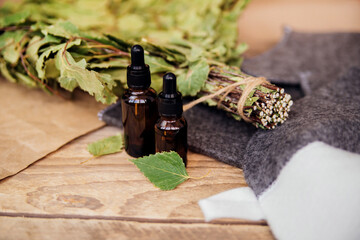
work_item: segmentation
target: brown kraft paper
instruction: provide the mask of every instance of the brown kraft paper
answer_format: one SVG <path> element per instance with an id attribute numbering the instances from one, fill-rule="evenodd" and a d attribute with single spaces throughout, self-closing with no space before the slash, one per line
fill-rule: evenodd
<path id="1" fill-rule="evenodd" d="M 34 162 L 54 151 L 73 139 L 105 125 L 97 117 L 97 112 L 105 106 L 98 103 L 93 98 L 86 93 L 80 91 L 76 92 L 71 100 L 66 100 L 56 96 L 52 96 L 39 89 L 32 89 L 16 84 L 10 83 L 0 77 L 0 179 L 13 175 L 24 169 Z"/>

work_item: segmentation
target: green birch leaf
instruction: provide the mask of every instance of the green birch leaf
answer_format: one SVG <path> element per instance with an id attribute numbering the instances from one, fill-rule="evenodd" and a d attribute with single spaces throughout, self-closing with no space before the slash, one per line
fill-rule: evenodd
<path id="1" fill-rule="evenodd" d="M 60 43 L 60 39 L 50 35 L 48 35 L 43 38 L 43 39 L 39 36 L 34 36 L 30 41 L 28 47 L 26 51 L 26 55 L 28 56 L 28 60 L 32 63 L 37 63 L 35 62 L 39 59 L 38 52 L 41 46 L 42 46 L 49 43 Z"/>
<path id="2" fill-rule="evenodd" d="M 193 45 L 190 52 L 190 55 L 187 57 L 188 61 L 193 62 L 198 61 L 203 55 L 204 57 L 204 49 L 198 46 L 194 45 Z"/>
<path id="3" fill-rule="evenodd" d="M 105 104 L 110 104 L 115 102 L 118 97 L 111 92 L 112 87 L 116 85 L 109 74 L 101 74 L 95 71 L 86 69 L 86 63 L 85 59 L 76 62 L 69 52 L 66 51 L 64 55 L 62 51 L 58 51 L 55 61 L 57 67 L 60 71 L 60 76 L 58 80 L 61 86 L 62 87 L 72 92 L 77 85 L 82 89 L 90 94 L 90 95 L 95 96 L 96 100 Z"/>
<path id="4" fill-rule="evenodd" d="M 60 71 L 57 69 L 56 64 L 54 59 L 50 59 L 45 62 L 45 69 L 44 67 L 45 73 L 45 78 L 48 79 L 57 79 L 60 75 Z"/>
<path id="5" fill-rule="evenodd" d="M 109 44 L 113 45 L 123 51 L 130 51 L 132 44 L 121 39 L 111 35 L 105 34 L 105 35 L 109 40 L 110 41 L 109 43 L 107 39 L 98 40 L 100 39 L 93 39 L 95 40 L 103 42 L 106 44 L 107 44 L 111 43 Z"/>
<path id="6" fill-rule="evenodd" d="M 20 53 L 18 48 L 17 48 L 15 43 L 13 43 L 5 47 L 2 51 L 3 58 L 8 62 L 12 64 L 16 64 L 20 57 Z"/>
<path id="7" fill-rule="evenodd" d="M 111 90 L 114 86 L 115 88 L 116 84 L 114 80 L 112 79 L 111 75 L 107 74 L 102 74 L 95 72 L 100 75 L 101 79 L 101 80 L 103 84 L 106 88 L 104 89 L 108 89 Z"/>
<path id="8" fill-rule="evenodd" d="M 174 67 L 170 64 L 166 62 L 163 58 L 151 56 L 145 55 L 145 63 L 149 65 L 151 73 L 165 72 L 169 72 L 174 71 Z"/>
<path id="9" fill-rule="evenodd" d="M 0 71 L 2 75 L 3 76 L 9 81 L 14 83 L 18 82 L 17 81 L 12 75 L 6 65 L 6 62 L 4 61 L 0 61 Z"/>
<path id="10" fill-rule="evenodd" d="M 117 59 L 110 60 L 108 61 L 104 61 L 97 63 L 90 63 L 88 67 L 91 69 L 100 68 L 104 69 L 117 67 L 126 68 L 130 63 L 130 59 L 123 59 L 119 58 Z"/>
<path id="11" fill-rule="evenodd" d="M 20 73 L 18 72 L 15 73 L 15 74 L 17 78 L 18 80 L 19 78 L 19 82 L 31 88 L 35 88 L 37 85 L 35 81 L 28 76 Z"/>
<path id="12" fill-rule="evenodd" d="M 100 156 L 108 154 L 116 153 L 117 152 L 121 152 L 123 148 L 123 136 L 120 134 L 116 134 L 118 135 L 108 137 L 89 144 L 88 143 L 87 149 L 89 153 L 95 156 Z"/>
<path id="13" fill-rule="evenodd" d="M 160 92 L 162 91 L 163 79 L 163 74 L 159 74 L 159 73 L 157 74 L 151 74 L 151 86 L 156 92 Z"/>
<path id="14" fill-rule="evenodd" d="M 42 40 L 40 36 L 34 36 L 30 41 L 28 46 L 26 50 L 26 55 L 28 56 L 28 60 L 32 63 L 36 63 L 37 59 L 39 58 L 38 53 L 38 51 L 42 44 L 41 45 Z"/>
<path id="15" fill-rule="evenodd" d="M 260 85 L 256 87 L 256 89 L 262 92 L 267 93 L 272 93 L 276 92 L 276 91 L 262 86 Z"/>
<path id="16" fill-rule="evenodd" d="M 14 25 L 22 23 L 24 23 L 29 16 L 30 16 L 30 12 L 28 11 L 22 11 L 11 15 L 9 15 L 4 18 L 0 21 L 0 25 L 3 27 L 10 26 L 10 25 Z"/>
<path id="17" fill-rule="evenodd" d="M 67 90 L 72 92 L 75 88 L 79 86 L 75 74 L 76 70 L 72 69 L 74 67 L 75 63 L 77 67 L 81 69 L 85 69 L 86 67 L 86 62 L 83 58 L 80 62 L 75 62 L 72 57 L 72 60 L 69 61 L 69 64 L 72 64 L 73 66 L 69 66 L 67 67 L 71 70 L 67 70 L 66 66 L 68 65 L 66 61 L 66 60 L 63 59 L 62 55 L 63 54 L 59 51 L 55 59 L 55 62 L 56 66 L 60 71 L 61 76 L 58 78 L 58 82 L 59 82 L 61 87 L 65 88 Z M 69 53 L 68 55 L 68 59 L 69 59 L 71 55 Z"/>
<path id="18" fill-rule="evenodd" d="M 181 183 L 187 180 L 189 177 L 182 159 L 176 152 L 170 151 L 172 152 L 168 152 L 156 153 L 155 155 L 151 155 L 136 159 L 130 159 L 129 161 L 133 162 L 139 169 L 154 185 L 162 190 L 172 190 Z"/>
<path id="19" fill-rule="evenodd" d="M 170 62 L 182 62 L 185 60 L 185 56 L 175 50 L 177 49 L 172 49 L 164 45 L 155 45 L 154 43 L 148 42 L 144 41 L 146 42 L 142 42 L 141 44 L 147 52 L 151 52 L 154 55 L 156 55 L 160 56 Z"/>
<path id="20" fill-rule="evenodd" d="M 59 21 L 54 24 L 55 25 L 50 25 L 44 28 L 41 32 L 45 35 L 46 35 L 50 34 L 55 36 L 62 37 L 69 39 L 73 37 L 78 36 L 80 35 L 79 30 L 75 25 L 68 21 Z"/>
<path id="21" fill-rule="evenodd" d="M 249 117 L 250 115 L 253 111 L 253 109 L 246 109 L 245 111 L 248 115 Z"/>
<path id="22" fill-rule="evenodd" d="M 260 98 L 258 97 L 248 97 L 245 102 L 244 106 L 251 106 Z"/>
<path id="23" fill-rule="evenodd" d="M 20 57 L 20 52 L 22 47 L 25 43 L 24 42 L 20 45 L 18 44 L 22 38 L 23 38 L 26 33 L 25 31 L 18 31 L 14 32 L 6 32 L 0 36 L 0 44 L 1 54 L 6 61 L 12 64 L 16 64 L 18 61 Z"/>
<path id="24" fill-rule="evenodd" d="M 130 39 L 138 36 L 132 36 L 133 34 L 137 35 L 136 32 L 141 32 L 143 27 L 146 25 L 144 21 L 142 16 L 140 15 L 128 13 L 128 14 L 122 16 L 118 19 L 117 23 L 117 27 L 122 30 L 125 34 L 123 35 Z M 130 23 L 137 23 L 135 24 L 128 24 Z"/>
<path id="25" fill-rule="evenodd" d="M 231 115 L 235 120 L 240 121 L 241 119 L 241 117 L 240 116 L 235 114 L 231 114 Z"/>
<path id="26" fill-rule="evenodd" d="M 48 48 L 41 54 L 36 63 L 36 70 L 40 79 L 44 79 L 45 75 L 45 70 L 44 70 L 46 58 L 47 60 L 51 54 L 54 54 L 65 47 L 66 43 L 62 43 L 64 44 L 55 45 Z M 80 45 L 81 41 L 82 40 L 78 39 L 74 41 L 72 41 L 68 44 L 67 49 L 68 49 L 75 45 Z"/>
<path id="27" fill-rule="evenodd" d="M 189 69 L 187 73 L 185 74 L 181 74 L 178 78 L 178 87 L 180 92 L 184 95 L 190 96 L 194 96 L 200 91 L 204 84 L 208 76 L 209 70 L 209 66 L 206 60 L 202 59 L 201 60 L 196 62 L 190 63 Z"/>
<path id="28" fill-rule="evenodd" d="M 26 33 L 27 32 L 20 30 L 22 31 L 17 31 L 9 32 L 11 31 L 4 32 L 4 33 L 0 35 L 0 48 L 2 48 L 9 44 L 14 43 L 18 43 L 23 37 Z"/>
<path id="29" fill-rule="evenodd" d="M 127 84 L 127 70 L 124 68 L 116 68 L 112 69 L 105 69 L 98 72 L 110 75 L 113 80 L 117 80 L 121 82 L 123 85 Z"/>

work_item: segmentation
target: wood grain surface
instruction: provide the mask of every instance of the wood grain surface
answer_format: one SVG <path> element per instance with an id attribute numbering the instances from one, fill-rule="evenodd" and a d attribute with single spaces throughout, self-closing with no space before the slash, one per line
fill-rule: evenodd
<path id="1" fill-rule="evenodd" d="M 269 239 L 273 239 L 270 231 L 267 226 L 248 225 L 244 224 L 226 225 L 203 223 L 154 223 L 148 222 L 126 221 L 82 219 L 48 219 L 38 218 L 32 219 L 19 217 L 15 218 L 11 217 L 0 217 L 0 225 L 4 233 L 0 238 L 5 240 L 22 239 L 43 239 L 47 240 L 80 239 L 153 239 L 151 240 L 161 239 L 212 240 L 224 239 L 228 240 L 243 239 L 250 240 Z"/>
<path id="2" fill-rule="evenodd" d="M 166 239 L 274 239 L 265 221 L 256 222 L 234 219 L 221 219 L 206 223 L 199 207 L 197 201 L 223 191 L 237 187 L 246 186 L 242 171 L 199 154 L 190 153 L 188 171 L 191 176 L 202 176 L 211 168 L 210 176 L 200 180 L 188 180 L 172 191 L 162 192 L 150 184 L 134 165 L 126 160 L 130 157 L 124 153 L 120 153 L 93 159 L 86 150 L 87 143 L 115 134 L 120 130 L 110 127 L 106 127 L 75 140 L 54 153 L 47 156 L 16 175 L 0 181 L 0 240 L 9 239 Z M 249 44 L 248 56 L 254 56 L 270 48 L 281 39 L 283 26 L 290 26 L 295 30 L 311 32 L 360 31 L 360 0 L 272 0 L 253 0 L 239 20 L 239 39 Z"/>
<path id="3" fill-rule="evenodd" d="M 35 163 L 25 170 L 14 176 L 0 181 L 0 239 L 22 239 L 26 236 L 31 239 L 39 239 L 39 235 L 46 239 L 59 239 L 65 233 L 72 237 L 98 239 L 109 239 L 118 237 L 132 239 L 148 236 L 152 239 L 178 239 L 182 238 L 191 239 L 217 239 L 220 235 L 232 240 L 247 235 L 247 239 L 272 239 L 271 232 L 264 221 L 255 222 L 238 219 L 220 219 L 207 224 L 197 203 L 201 199 L 229 189 L 246 186 L 242 170 L 219 162 L 205 156 L 189 152 L 188 172 L 190 176 L 201 176 L 211 170 L 210 176 L 199 180 L 190 179 L 171 191 L 161 191 L 153 186 L 128 159 L 130 158 L 125 152 L 94 158 L 86 150 L 87 143 L 118 133 L 119 129 L 111 127 L 105 127 L 97 131 L 75 140 L 53 153 Z"/>

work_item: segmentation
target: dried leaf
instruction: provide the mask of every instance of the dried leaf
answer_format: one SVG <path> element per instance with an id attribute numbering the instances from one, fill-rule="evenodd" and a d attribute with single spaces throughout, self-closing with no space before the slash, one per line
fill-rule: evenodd
<path id="1" fill-rule="evenodd" d="M 60 43 L 60 40 L 57 38 L 51 35 L 48 35 L 43 38 L 43 40 L 40 36 L 36 36 L 31 39 L 29 43 L 28 47 L 26 51 L 26 55 L 28 56 L 28 60 L 34 64 L 36 63 L 36 62 L 39 58 L 38 52 L 41 47 L 46 44 L 53 43 Z"/>
<path id="2" fill-rule="evenodd" d="M 63 54 L 64 49 L 57 53 L 56 60 L 56 65 L 60 72 L 60 76 L 58 80 L 61 86 L 62 87 L 70 91 L 73 91 L 75 87 L 79 86 L 82 89 L 90 94 L 90 95 L 95 96 L 96 100 L 103 103 L 108 104 L 114 103 L 118 97 L 112 93 L 111 90 L 116 84 L 111 78 L 111 76 L 107 74 L 102 74 L 92 70 L 87 70 L 86 67 L 87 63 L 86 63 L 85 59 L 76 62 L 69 52 L 65 51 Z"/>
<path id="3" fill-rule="evenodd" d="M 38 75 L 38 76 L 40 79 L 44 79 L 45 75 L 44 66 L 45 68 L 45 62 L 49 57 L 52 54 L 54 54 L 65 47 L 66 43 L 62 43 L 64 44 L 54 45 L 53 45 L 47 48 L 40 56 L 36 63 L 36 68 Z M 75 39 L 77 40 L 72 41 L 67 45 L 67 49 L 68 49 L 75 45 L 80 45 L 81 41 L 80 39 Z"/>

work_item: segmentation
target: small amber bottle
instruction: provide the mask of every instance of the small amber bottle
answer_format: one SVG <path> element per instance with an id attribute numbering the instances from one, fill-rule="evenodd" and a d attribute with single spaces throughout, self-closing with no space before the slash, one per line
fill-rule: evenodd
<path id="1" fill-rule="evenodd" d="M 187 164 L 187 151 L 188 147 L 187 142 L 187 123 L 184 117 L 182 116 L 183 110 L 182 98 L 181 93 L 176 90 L 176 76 L 172 73 L 166 73 L 163 78 L 163 91 L 159 94 L 158 99 L 158 108 L 160 117 L 155 125 L 155 142 L 156 152 L 169 151 L 176 151 L 180 156 L 183 160 L 185 167 Z"/>
<path id="2" fill-rule="evenodd" d="M 144 63 L 144 49 L 139 45 L 134 45 L 131 50 L 131 64 L 127 69 L 127 83 L 129 88 L 123 95 L 121 100 L 122 112 L 122 121 L 124 129 L 124 142 L 126 152 L 131 156 L 136 157 L 140 157 L 155 153 L 154 132 L 154 125 L 158 117 L 156 97 L 156 93 L 154 89 L 150 88 L 151 79 L 149 66 Z"/>

